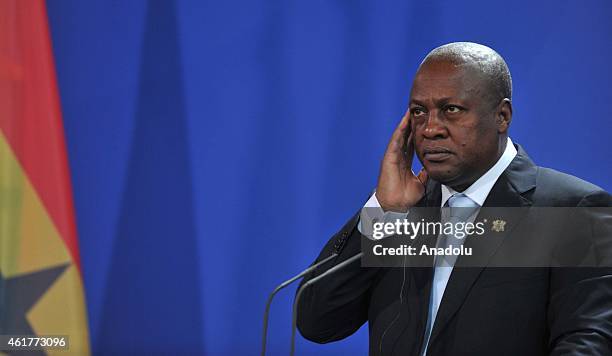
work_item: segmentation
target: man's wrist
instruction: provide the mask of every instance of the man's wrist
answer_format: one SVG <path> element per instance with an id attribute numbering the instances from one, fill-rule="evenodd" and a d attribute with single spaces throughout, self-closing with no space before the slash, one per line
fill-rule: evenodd
<path id="1" fill-rule="evenodd" d="M 366 203 L 362 209 L 360 215 L 360 221 L 358 227 L 359 231 L 368 238 L 373 238 L 373 228 L 375 223 L 385 223 L 394 222 L 397 220 L 401 220 L 407 218 L 408 212 L 385 211 L 378 200 L 375 192 Z"/>
<path id="2" fill-rule="evenodd" d="M 368 203 L 371 203 L 371 206 L 380 208 L 386 213 L 405 214 L 409 211 L 407 207 L 391 206 L 385 203 L 380 201 L 376 195 L 376 191 L 370 199 L 366 204 L 366 207 L 368 207 Z"/>

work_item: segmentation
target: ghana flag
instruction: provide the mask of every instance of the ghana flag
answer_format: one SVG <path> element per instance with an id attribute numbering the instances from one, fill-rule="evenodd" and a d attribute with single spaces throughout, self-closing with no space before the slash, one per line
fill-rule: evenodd
<path id="1" fill-rule="evenodd" d="M 69 171 L 57 85 L 45 4 L 43 0 L 0 0 L 0 335 L 69 335 L 69 352 L 56 350 L 58 354 L 89 355 L 89 344 L 87 322 Z"/>

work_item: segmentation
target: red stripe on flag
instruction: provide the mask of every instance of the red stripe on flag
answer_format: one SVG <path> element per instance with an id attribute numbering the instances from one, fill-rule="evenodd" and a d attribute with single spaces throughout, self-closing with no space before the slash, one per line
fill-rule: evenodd
<path id="1" fill-rule="evenodd" d="M 66 148 L 53 58 L 45 4 L 44 0 L 1 0 L 0 5 L 0 128 L 6 137 L 31 183 L 38 194 L 71 254 L 74 262 L 80 270 L 80 264 L 75 217 Z"/>

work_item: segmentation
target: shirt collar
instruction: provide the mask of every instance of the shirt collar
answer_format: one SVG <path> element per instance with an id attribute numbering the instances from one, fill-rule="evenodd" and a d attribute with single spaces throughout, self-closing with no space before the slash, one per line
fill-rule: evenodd
<path id="1" fill-rule="evenodd" d="M 493 186 L 498 179 L 510 164 L 517 154 L 517 150 L 508 136 L 506 147 L 502 155 L 496 163 L 490 169 L 463 192 L 468 197 L 480 206 L 482 206 Z M 449 198 L 454 194 L 459 193 L 447 185 L 441 185 L 441 191 L 442 195 L 441 206 L 444 206 Z"/>

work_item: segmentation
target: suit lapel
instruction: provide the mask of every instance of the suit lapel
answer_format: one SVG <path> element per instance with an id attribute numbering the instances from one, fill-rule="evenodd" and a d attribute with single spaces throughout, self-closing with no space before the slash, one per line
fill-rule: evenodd
<path id="1" fill-rule="evenodd" d="M 474 256 L 460 256 L 447 284 L 433 328 L 430 340 L 430 346 L 462 305 L 470 290 L 489 261 L 504 240 L 520 220 L 527 209 L 520 209 L 519 213 L 514 215 L 512 220 L 508 222 L 504 231 L 491 236 L 470 238 L 465 241 L 465 247 L 472 247 L 474 251 Z M 496 207 L 523 207 L 531 205 L 531 201 L 524 195 L 534 188 L 537 168 L 519 145 L 517 155 L 495 184 L 484 203 L 483 207 L 487 208 Z M 475 221 L 482 221 L 486 219 L 490 222 L 495 219 L 495 211 L 488 210 L 479 214 Z M 468 258 L 477 257 L 478 262 L 470 261 L 469 265 L 476 265 L 480 267 L 465 267 Z"/>
<path id="2" fill-rule="evenodd" d="M 433 267 L 413 267 L 409 267 L 409 271 L 414 277 L 415 284 L 418 295 L 418 306 L 411 306 L 417 308 L 419 321 L 418 323 L 419 331 L 417 342 L 418 348 L 422 345 L 425 334 L 425 330 L 429 313 L 429 304 L 431 293 L 433 274 Z M 431 208 L 440 207 L 441 201 L 441 193 L 440 184 L 430 179 L 426 187 L 426 193 L 424 197 L 416 206 L 422 208 Z M 428 239 L 428 245 L 435 246 L 435 239 Z M 432 266 L 433 266 L 433 256 L 430 260 Z M 436 219 L 436 217 L 432 217 L 428 215 L 428 218 Z M 426 263 L 420 265 L 425 266 Z M 410 291 L 404 291 L 407 293 Z"/>

